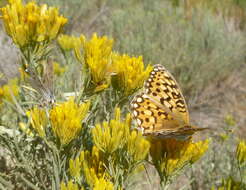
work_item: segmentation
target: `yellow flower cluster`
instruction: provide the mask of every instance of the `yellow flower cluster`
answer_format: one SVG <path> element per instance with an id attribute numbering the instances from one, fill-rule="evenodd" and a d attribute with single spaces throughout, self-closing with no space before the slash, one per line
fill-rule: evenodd
<path id="1" fill-rule="evenodd" d="M 135 92 L 138 88 L 142 87 L 145 80 L 148 76 L 153 67 L 149 66 L 144 70 L 144 65 L 142 57 L 131 57 L 127 55 L 120 55 L 112 51 L 113 44 L 113 40 L 108 39 L 106 36 L 100 37 L 98 37 L 95 33 L 89 41 L 82 35 L 78 38 L 71 36 L 65 35 L 61 35 L 58 39 L 59 44 L 64 51 L 74 49 L 77 58 L 79 62 L 84 63 L 90 74 L 92 83 L 96 86 L 95 91 L 97 92 L 102 90 L 106 88 L 110 85 L 110 80 L 112 77 L 112 84 L 115 89 L 121 91 L 123 95 L 127 96 Z"/>
<path id="2" fill-rule="evenodd" d="M 0 10 L 2 14 L 1 18 L 3 19 L 5 29 L 7 33 L 13 40 L 17 44 L 21 47 L 23 47 L 34 42 L 48 42 L 56 38 L 59 33 L 64 25 L 67 21 L 67 19 L 59 15 L 57 8 L 49 7 L 45 4 L 38 6 L 34 1 L 28 3 L 23 5 L 22 0 L 9 0 L 9 4 L 2 8 Z"/>
<path id="3" fill-rule="evenodd" d="M 114 186 L 111 182 L 106 180 L 102 177 L 103 178 L 96 179 L 95 184 L 93 188 L 93 190 L 114 190 Z M 67 185 L 63 182 L 61 184 L 61 188 L 59 189 L 64 190 L 79 190 L 79 188 L 78 184 L 72 182 L 74 181 L 70 180 Z M 84 187 L 81 187 L 80 190 L 84 190 Z"/>
<path id="4" fill-rule="evenodd" d="M 70 100 L 52 108 L 50 112 L 50 118 L 53 132 L 59 137 L 60 141 L 63 145 L 67 144 L 76 137 L 76 136 L 80 131 L 82 127 L 82 122 L 84 118 L 85 118 L 90 106 L 90 102 L 85 103 L 80 105 L 77 105 L 74 101 L 74 99 L 70 99 Z"/>
<path id="5" fill-rule="evenodd" d="M 48 125 L 48 120 L 45 110 L 41 108 L 39 108 L 36 106 L 31 110 L 26 112 L 27 115 L 31 122 L 32 127 L 34 128 L 39 135 L 40 137 L 44 137 L 45 135 L 45 130 L 47 123 Z"/>
<path id="6" fill-rule="evenodd" d="M 142 56 L 138 57 L 131 57 L 127 55 L 122 55 L 114 54 L 113 57 L 113 67 L 118 75 L 113 76 L 112 83 L 114 88 L 123 92 L 124 95 L 129 95 L 134 92 L 134 91 L 140 87 L 142 87 L 142 85 L 152 69 L 152 68 L 149 64 L 145 70 Z"/>
<path id="7" fill-rule="evenodd" d="M 111 63 L 111 56 L 112 52 L 113 40 L 108 39 L 106 36 L 100 37 L 99 37 L 95 34 L 93 34 L 92 39 L 88 40 L 82 35 L 80 36 L 80 40 L 81 40 L 84 52 L 84 61 L 86 65 L 87 69 L 88 68 L 92 78 L 92 80 L 96 86 L 105 84 L 105 80 L 107 85 L 109 78 L 109 74 Z M 76 45 L 75 50 L 77 57 L 81 59 L 80 50 L 76 47 L 80 47 Z"/>
<path id="8" fill-rule="evenodd" d="M 79 190 L 78 184 L 72 182 L 74 181 L 71 180 L 69 181 L 68 181 L 67 185 L 63 182 L 61 182 L 61 184 L 60 187 L 61 185 L 60 190 Z M 83 186 L 80 190 L 84 190 Z"/>
<path id="9" fill-rule="evenodd" d="M 240 141 L 239 142 L 237 146 L 237 150 L 236 153 L 237 159 L 239 164 L 242 165 L 245 163 L 246 163 L 246 141 L 242 140 Z"/>
<path id="10" fill-rule="evenodd" d="M 60 35 L 59 35 L 58 39 L 58 43 L 63 50 L 66 51 L 72 50 L 75 46 L 76 48 L 76 43 L 79 43 L 80 42 L 79 38 L 72 36 L 62 34 Z"/>
<path id="11" fill-rule="evenodd" d="M 129 114 L 127 115 L 125 120 L 124 122 L 120 121 L 120 109 L 116 107 L 115 114 L 115 119 L 109 121 L 111 122 L 103 122 L 102 126 L 101 124 L 96 125 L 96 127 L 92 129 L 92 134 L 95 145 L 103 152 L 106 154 L 112 154 L 117 150 L 122 149 L 128 152 L 128 154 L 132 156 L 133 161 L 136 162 L 145 159 L 145 158 L 148 153 L 150 145 L 149 145 L 148 141 L 143 138 L 140 132 L 134 131 L 130 131 L 131 123 L 131 118 Z"/>
<path id="12" fill-rule="evenodd" d="M 181 141 L 174 139 L 156 139 L 150 138 L 151 145 L 150 152 L 151 158 L 152 156 L 152 161 L 158 172 L 161 178 L 161 180 L 167 180 L 174 175 L 185 166 L 188 164 L 192 164 L 195 162 L 207 151 L 209 143 L 209 140 L 202 141 L 195 143 L 190 140 L 182 141 Z"/>
<path id="13" fill-rule="evenodd" d="M 99 149 L 95 146 L 94 145 L 90 153 L 90 151 L 81 151 L 80 156 L 74 159 L 70 159 L 69 164 L 69 169 L 71 176 L 78 179 L 81 175 L 81 171 L 83 173 L 86 179 L 86 181 L 91 188 L 95 187 L 97 182 L 102 180 L 102 178 L 104 179 L 106 184 L 106 179 L 110 176 L 106 173 L 104 165 L 106 161 L 106 160 L 103 159 L 102 154 Z"/>
<path id="14" fill-rule="evenodd" d="M 103 124 L 98 124 L 92 129 L 93 139 L 95 144 L 99 149 L 107 154 L 111 154 L 120 147 L 122 147 L 126 140 L 125 138 L 129 135 L 129 126 L 126 126 L 125 124 L 115 120 L 111 120 L 108 124 L 108 122 L 103 122 Z"/>
<path id="15" fill-rule="evenodd" d="M 105 178 L 99 178 L 101 179 L 97 179 L 95 183 L 95 185 L 93 189 L 94 190 L 114 190 L 114 186 L 111 182 L 104 179 Z"/>
<path id="16" fill-rule="evenodd" d="M 17 97 L 18 97 L 19 93 L 19 87 L 17 83 L 18 83 L 18 80 L 17 79 L 13 79 L 9 81 L 8 84 L 4 85 L 1 87 L 0 88 L 0 104 L 1 104 L 3 99 L 5 99 L 10 102 L 12 102 L 12 96 Z"/>
<path id="17" fill-rule="evenodd" d="M 95 146 L 93 146 L 91 153 L 87 151 L 81 153 L 80 157 L 83 157 L 84 154 L 84 161 L 83 166 L 84 174 L 86 178 L 87 183 L 92 187 L 96 185 L 94 184 L 101 178 L 109 178 L 109 176 L 105 170 L 105 168 L 104 163 L 105 165 L 107 161 L 103 159 L 102 155 L 99 149 Z"/>
<path id="18" fill-rule="evenodd" d="M 103 189 L 113 189 L 114 185 L 110 182 L 114 181 L 117 176 L 113 175 L 120 175 L 124 176 L 128 175 L 138 169 L 146 157 L 149 151 L 150 145 L 148 141 L 143 138 L 140 132 L 134 131 L 130 131 L 131 119 L 129 113 L 123 123 L 120 119 L 120 110 L 118 107 L 115 111 L 115 119 L 111 120 L 109 123 L 105 122 L 101 125 L 97 125 L 96 127 L 92 129 L 92 134 L 94 142 L 94 145 L 91 151 L 82 151 L 79 157 L 69 161 L 69 169 L 71 176 L 78 180 L 81 176 L 81 172 L 85 177 L 86 181 L 90 187 L 96 189 L 100 189 L 99 184 L 104 184 L 100 187 Z M 127 172 L 125 173 L 115 174 L 114 172 L 110 172 L 109 167 L 116 172 L 123 168 L 124 168 L 122 172 Z M 131 167 L 134 169 L 129 169 Z"/>
<path id="19" fill-rule="evenodd" d="M 62 35 L 58 38 L 58 42 L 62 49 L 66 51 L 73 49 L 75 53 L 76 57 L 80 63 L 85 63 L 86 69 L 89 71 L 93 85 L 96 87 L 95 91 L 100 91 L 108 87 L 110 82 L 111 70 L 111 56 L 112 52 L 113 40 L 108 39 L 106 36 L 100 37 L 99 37 L 95 34 L 93 34 L 92 38 L 89 40 L 86 39 L 84 35 L 82 35 L 79 37 L 70 36 L 66 35 Z M 81 49 L 83 51 L 83 55 L 81 51 Z"/>
<path id="20" fill-rule="evenodd" d="M 134 162 L 138 162 L 139 161 L 144 160 L 149 152 L 150 145 L 148 141 L 144 139 L 141 132 L 136 131 L 132 131 L 129 135 L 127 139 L 127 152 L 128 152 L 130 156 L 132 156 Z"/>

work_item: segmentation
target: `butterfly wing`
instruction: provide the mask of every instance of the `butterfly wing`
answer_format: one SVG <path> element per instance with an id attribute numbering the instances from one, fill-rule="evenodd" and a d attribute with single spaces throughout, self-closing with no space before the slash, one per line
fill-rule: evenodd
<path id="1" fill-rule="evenodd" d="M 186 127 L 182 127 L 175 129 L 166 129 L 161 131 L 157 131 L 150 133 L 147 134 L 147 133 L 144 135 L 151 135 L 158 138 L 174 138 L 180 140 L 184 140 L 191 136 L 192 135 L 196 132 L 198 131 L 202 131 L 209 128 L 202 128 L 190 126 L 184 126 Z"/>
<path id="2" fill-rule="evenodd" d="M 131 103 L 131 107 L 133 115 L 133 116 L 136 120 L 139 128 L 142 130 L 144 135 L 151 135 L 158 138 L 168 138 L 185 139 L 197 131 L 204 130 L 204 128 L 195 128 L 191 126 L 180 126 L 180 122 L 170 114 L 152 101 L 146 94 L 142 93 L 135 97 Z"/>
<path id="3" fill-rule="evenodd" d="M 26 72 L 30 75 L 30 78 L 29 78 L 31 85 L 34 89 L 38 91 L 38 92 L 42 97 L 40 101 L 43 103 L 48 104 L 46 105 L 53 104 L 55 101 L 55 99 L 53 91 L 53 74 L 54 76 L 53 69 L 53 64 L 50 59 L 48 62 L 44 62 L 41 66 L 42 66 L 42 71 L 43 71 L 41 75 L 43 75 L 40 77 L 37 73 L 37 71 L 33 68 L 28 68 Z"/>
<path id="4" fill-rule="evenodd" d="M 159 65 L 154 65 L 154 67 L 149 77 L 146 81 L 144 86 L 145 90 L 145 94 L 149 96 L 154 101 L 160 104 L 163 109 L 169 109 L 170 113 L 181 122 L 184 124 L 189 124 L 189 115 L 186 102 L 185 101 L 184 97 L 178 84 L 172 75 L 166 70 L 164 66 L 157 64 Z"/>
<path id="5" fill-rule="evenodd" d="M 53 82 L 54 84 L 54 72 L 53 63 L 51 59 L 47 59 L 49 60 L 43 64 L 44 70 L 44 72 L 42 78 L 43 89 L 41 89 L 42 91 L 43 97 L 46 102 L 50 104 L 51 103 L 52 105 L 55 101 L 54 90 Z"/>
<path id="6" fill-rule="evenodd" d="M 135 96 L 135 97 L 131 103 L 131 107 L 133 115 L 133 116 L 136 120 L 139 128 L 146 134 L 155 132 L 159 131 L 163 131 L 164 127 L 166 129 L 171 129 L 175 128 L 179 126 L 179 124 L 178 120 L 175 120 L 173 116 L 168 113 L 168 111 L 164 110 L 147 96 L 143 93 L 142 93 L 136 96 Z"/>

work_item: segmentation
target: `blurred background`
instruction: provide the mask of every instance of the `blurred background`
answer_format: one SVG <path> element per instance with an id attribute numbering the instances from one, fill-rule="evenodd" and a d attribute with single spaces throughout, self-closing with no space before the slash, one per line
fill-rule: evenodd
<path id="1" fill-rule="evenodd" d="M 40 0 L 36 1 L 58 7 L 62 13 L 69 21 L 65 28 L 64 33 L 78 36 L 82 33 L 89 37 L 95 32 L 99 35 L 106 35 L 114 39 L 114 50 L 134 56 L 143 56 L 145 64 L 163 64 L 174 76 L 180 85 L 188 104 L 192 123 L 202 127 L 211 127 L 211 131 L 206 134 L 199 134 L 197 138 L 212 137 L 213 141 L 210 153 L 195 166 L 182 175 L 172 189 L 188 188 L 193 189 L 210 189 L 212 185 L 220 182 L 221 178 L 234 175 L 230 163 L 230 157 L 235 151 L 235 139 L 246 139 L 246 19 L 246 0 L 157 0 L 153 1 L 147 0 L 133 0 L 129 1 L 121 0 Z M 1 84 L 5 83 L 7 79 L 18 75 L 18 68 L 16 63 L 18 59 L 18 52 L 4 31 L 2 24 L 0 30 L 0 71 L 8 77 L 1 79 Z M 6 1 L 1 0 L 0 6 L 6 5 Z M 227 137 L 231 137 L 227 143 Z M 184 183 L 189 186 L 184 187 Z"/>

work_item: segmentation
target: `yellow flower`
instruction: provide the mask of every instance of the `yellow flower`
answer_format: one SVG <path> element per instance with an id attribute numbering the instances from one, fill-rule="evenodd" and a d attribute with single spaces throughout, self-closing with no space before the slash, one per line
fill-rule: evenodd
<path id="1" fill-rule="evenodd" d="M 25 123 L 21 122 L 19 122 L 19 126 L 21 130 L 27 134 L 28 136 L 33 137 L 34 135 L 30 129 Z"/>
<path id="2" fill-rule="evenodd" d="M 124 127 L 125 127 L 123 123 L 118 122 L 114 120 L 111 120 L 109 123 L 105 122 L 104 121 L 102 125 L 98 124 L 92 129 L 93 139 L 96 146 L 102 151 L 106 153 L 112 154 L 123 142 L 124 141 L 123 137 Z"/>
<path id="3" fill-rule="evenodd" d="M 82 151 L 80 155 L 80 159 L 82 163 L 82 166 L 86 181 L 90 187 L 93 187 L 98 179 L 99 179 L 104 176 L 104 177 L 108 177 L 109 176 L 105 170 L 105 164 L 107 164 L 107 161 L 103 159 L 103 156 L 99 149 L 95 146 L 94 145 L 91 152 L 87 151 Z"/>
<path id="4" fill-rule="evenodd" d="M 105 155 L 110 156 L 115 160 L 121 160 L 123 159 L 118 157 L 121 156 L 116 153 L 121 151 L 122 155 L 127 155 L 126 159 L 128 164 L 124 163 L 125 170 L 127 170 L 134 164 L 139 163 L 145 159 L 149 151 L 150 143 L 142 136 L 141 132 L 135 130 L 131 131 L 131 117 L 128 113 L 124 121 L 121 120 L 120 109 L 116 107 L 115 112 L 115 119 L 113 119 L 108 122 L 104 122 L 101 124 L 97 124 L 92 130 L 93 141 L 97 148 L 101 150 Z M 120 165 L 121 163 L 117 162 L 115 166 Z"/>
<path id="5" fill-rule="evenodd" d="M 149 152 L 150 144 L 142 135 L 141 132 L 135 131 L 131 131 L 131 117 L 129 113 L 123 121 L 121 118 L 121 113 L 119 108 L 115 108 L 115 117 L 108 122 L 104 122 L 101 124 L 97 124 L 92 130 L 92 134 L 94 145 L 92 153 L 86 152 L 81 152 L 80 160 L 84 160 L 83 163 L 83 170 L 86 177 L 86 181 L 92 187 L 102 177 L 107 180 L 113 181 L 118 179 L 118 174 L 125 178 L 131 174 L 139 170 L 141 165 Z M 119 187 L 123 186 L 119 183 Z"/>
<path id="6" fill-rule="evenodd" d="M 80 40 L 80 39 L 76 37 L 62 34 L 58 37 L 58 43 L 63 50 L 66 51 L 72 50 L 74 48 L 76 43 L 81 41 Z"/>
<path id="7" fill-rule="evenodd" d="M 72 182 L 74 181 L 70 180 L 67 185 L 62 181 L 60 186 L 61 186 L 60 190 L 79 190 L 79 188 L 77 184 L 76 184 Z M 84 188 L 80 189 L 82 190 Z"/>
<path id="8" fill-rule="evenodd" d="M 132 158 L 136 162 L 144 159 L 148 153 L 150 146 L 149 142 L 143 138 L 141 132 L 135 131 L 130 131 L 131 125 L 131 119 L 130 114 L 127 114 L 125 121 L 121 121 L 120 110 L 121 109 L 117 108 L 115 110 L 115 119 L 113 119 L 108 122 L 103 122 L 102 125 L 98 124 L 92 130 L 92 134 L 95 145 L 103 152 L 107 154 L 112 154 L 117 150 L 121 149 L 125 149 Z"/>
<path id="9" fill-rule="evenodd" d="M 67 69 L 64 67 L 60 66 L 60 64 L 56 62 L 53 62 L 53 65 L 54 73 L 58 76 L 62 75 L 65 71 Z"/>
<path id="10" fill-rule="evenodd" d="M 39 108 L 36 106 L 31 110 L 26 112 L 27 115 L 31 122 L 32 127 L 34 128 L 39 135 L 40 137 L 44 137 L 45 135 L 45 129 L 48 122 L 48 118 L 47 118 L 45 110 L 41 108 Z"/>
<path id="11" fill-rule="evenodd" d="M 106 36 L 100 37 L 99 37 L 95 34 L 93 34 L 92 38 L 88 41 L 82 34 L 80 37 L 81 42 L 75 44 L 75 53 L 77 58 L 81 63 L 85 62 L 86 68 L 88 69 L 91 76 L 92 83 L 96 86 L 104 85 L 109 83 L 110 72 L 111 66 L 111 56 L 112 52 L 113 40 L 108 39 Z M 82 58 L 81 51 L 81 46 L 83 49 L 83 56 Z M 108 86 L 103 86 L 106 87 Z"/>
<path id="12" fill-rule="evenodd" d="M 2 8 L 0 10 L 1 11 L 5 29 L 8 35 L 12 38 L 14 42 L 21 47 L 28 45 L 32 45 L 33 42 L 48 42 L 52 40 L 57 37 L 65 23 L 67 22 L 67 19 L 59 15 L 57 8 L 49 7 L 45 4 L 39 6 L 34 2 L 28 2 L 27 4 L 23 4 L 21 0 L 14 1 L 9 1 L 9 4 Z"/>
<path id="13" fill-rule="evenodd" d="M 70 99 L 70 100 L 52 108 L 50 112 L 50 118 L 53 132 L 59 137 L 61 144 L 67 144 L 76 137 L 76 136 L 80 131 L 82 127 L 82 122 L 84 118 L 85 118 L 90 106 L 90 102 L 85 103 L 80 105 L 77 105 L 74 101 L 74 99 Z"/>
<path id="14" fill-rule="evenodd" d="M 71 176 L 76 177 L 74 178 L 78 178 L 80 177 L 81 169 L 81 161 L 79 157 L 78 156 L 75 160 L 71 159 L 69 161 L 69 169 Z"/>
<path id="15" fill-rule="evenodd" d="M 127 147 L 128 153 L 132 156 L 134 161 L 137 162 L 137 161 L 144 160 L 149 152 L 150 144 L 147 140 L 144 139 L 141 133 L 141 132 L 136 131 L 132 131 L 127 141 Z"/>
<path id="16" fill-rule="evenodd" d="M 12 102 L 13 100 L 12 96 L 17 97 L 18 97 L 19 93 L 19 87 L 17 83 L 18 83 L 18 80 L 16 79 L 12 79 L 8 82 L 9 83 L 5 85 L 0 88 L 0 103 L 2 103 L 2 99 L 6 99 L 7 101 Z"/>
<path id="17" fill-rule="evenodd" d="M 106 122 L 106 121 L 101 124 L 97 124 L 92 130 L 92 134 L 95 145 L 103 152 L 109 154 L 111 154 L 116 150 L 120 148 L 125 145 L 129 136 L 130 132 L 130 124 L 129 119 L 130 115 L 127 117 L 129 118 L 124 121 L 126 122 L 121 122 L 120 119 L 120 109 L 117 108 L 115 111 L 115 119 L 111 120 L 109 121 L 111 122 Z"/>
<path id="18" fill-rule="evenodd" d="M 85 37 L 83 35 L 79 36 L 81 37 L 75 38 L 73 45 L 75 55 L 78 61 L 82 64 L 85 62 L 84 57 L 82 51 L 84 51 L 83 48 L 84 48 L 83 43 L 85 41 Z"/>
<path id="19" fill-rule="evenodd" d="M 112 84 L 115 89 L 120 91 L 125 95 L 127 96 L 132 94 L 133 93 L 138 89 L 142 87 L 144 82 L 149 75 L 149 74 L 152 69 L 152 68 L 149 64 L 146 69 L 144 69 L 144 65 L 142 57 L 131 57 L 127 55 L 122 55 L 114 54 L 113 57 L 113 68 L 115 69 L 116 75 L 112 77 Z"/>
<path id="20" fill-rule="evenodd" d="M 79 157 L 75 158 L 74 160 L 72 159 L 69 160 L 69 169 L 70 175 L 76 178 L 78 178 L 81 176 L 81 172 L 83 172 L 86 178 L 87 182 L 90 186 L 93 186 L 96 180 L 100 178 L 100 177 L 104 175 L 105 169 L 103 166 L 103 164 L 102 155 L 97 147 L 93 146 L 93 147 L 90 153 L 90 151 L 83 151 L 81 152 Z"/>
<path id="21" fill-rule="evenodd" d="M 236 156 L 239 164 L 242 165 L 246 162 L 246 141 L 243 140 L 239 141 L 239 142 L 237 146 Z"/>
<path id="22" fill-rule="evenodd" d="M 111 182 L 106 180 L 102 177 L 98 179 L 97 178 L 93 189 L 94 190 L 114 190 L 114 186 Z"/>
<path id="23" fill-rule="evenodd" d="M 208 148 L 209 140 L 202 141 L 195 143 L 190 140 L 183 141 L 179 141 L 175 139 L 157 139 L 149 138 L 149 139 L 151 143 L 150 154 L 152 158 L 152 161 L 158 172 L 160 177 L 161 177 L 161 181 L 167 181 L 185 166 L 189 164 L 193 164 L 195 162 L 206 152 Z"/>

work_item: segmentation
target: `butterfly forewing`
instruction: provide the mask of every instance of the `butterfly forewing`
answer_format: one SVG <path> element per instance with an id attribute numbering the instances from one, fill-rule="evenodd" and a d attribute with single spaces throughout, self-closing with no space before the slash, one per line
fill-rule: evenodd
<path id="1" fill-rule="evenodd" d="M 189 123 L 189 116 L 187 106 L 185 100 L 177 83 L 173 76 L 161 65 L 155 65 L 154 68 L 150 74 L 150 77 L 146 80 L 144 88 L 145 88 L 145 93 L 152 98 L 160 103 L 163 107 L 168 108 L 171 113 L 177 118 L 187 124 Z"/>

